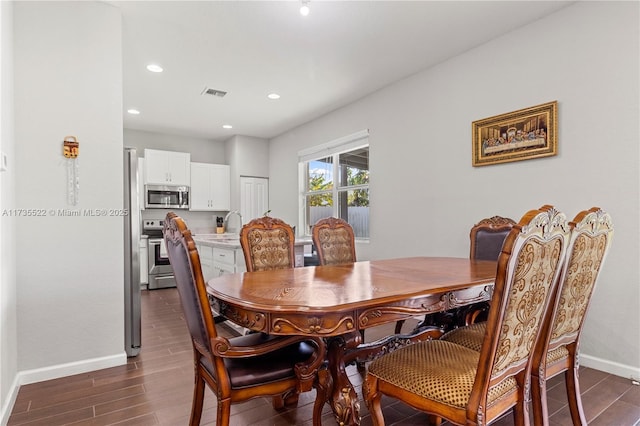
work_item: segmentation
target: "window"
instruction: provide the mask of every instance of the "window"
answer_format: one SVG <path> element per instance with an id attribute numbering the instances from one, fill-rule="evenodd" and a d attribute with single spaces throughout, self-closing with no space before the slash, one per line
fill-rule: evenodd
<path id="1" fill-rule="evenodd" d="M 306 235 L 310 235 L 312 227 L 319 219 L 332 216 L 344 219 L 353 227 L 356 238 L 364 239 L 369 238 L 369 210 L 370 206 L 369 191 L 369 156 L 368 131 L 364 131 L 299 153 L 300 187 L 300 221 Z"/>

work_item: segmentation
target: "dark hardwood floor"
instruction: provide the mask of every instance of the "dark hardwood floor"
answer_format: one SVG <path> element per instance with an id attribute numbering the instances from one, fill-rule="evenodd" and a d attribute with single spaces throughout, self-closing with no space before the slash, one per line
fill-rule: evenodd
<path id="1" fill-rule="evenodd" d="M 143 343 L 141 355 L 129 360 L 126 365 L 23 386 L 19 391 L 8 425 L 147 425 L 187 425 L 190 412 L 193 383 L 192 356 L 189 336 L 182 315 L 176 289 L 143 291 Z M 582 367 L 580 379 L 584 408 L 589 424 L 594 426 L 613 425 L 619 426 L 640 425 L 640 386 L 634 386 L 630 380 Z M 261 398 L 232 406 L 231 424 L 235 426 L 256 425 L 311 425 L 312 409 L 315 391 L 301 394 L 298 408 L 279 412 L 272 408 L 270 400 Z M 562 376 L 551 380 L 548 392 L 551 425 L 571 425 Z M 386 400 L 384 411 L 387 424 L 396 426 L 425 424 L 426 416 L 395 400 Z M 215 398 L 207 388 L 202 425 L 215 425 Z M 379 338 L 383 333 L 393 331 L 394 323 L 385 328 L 367 330 L 367 340 Z M 350 376 L 360 396 L 361 375 L 355 367 L 349 367 Z M 362 425 L 372 424 L 365 405 L 361 400 Z M 323 424 L 331 425 L 336 424 L 328 407 L 324 409 Z M 512 416 L 506 415 L 495 424 L 502 426 L 513 425 Z M 220 332 L 229 335 L 229 331 L 221 327 Z M 404 329 L 409 329 L 412 325 L 407 322 Z"/>

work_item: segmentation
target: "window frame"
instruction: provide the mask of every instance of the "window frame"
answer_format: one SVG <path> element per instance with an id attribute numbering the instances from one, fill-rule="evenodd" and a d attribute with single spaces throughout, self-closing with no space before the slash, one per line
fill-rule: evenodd
<path id="1" fill-rule="evenodd" d="M 370 191 L 370 183 L 342 186 L 338 175 L 340 166 L 339 159 L 341 154 L 364 148 L 371 149 L 368 138 L 369 134 L 368 129 L 335 140 L 330 142 L 309 148 L 298 152 L 299 200 L 299 214 L 298 227 L 303 237 L 310 237 L 312 224 L 307 223 L 307 209 L 306 200 L 309 195 L 331 194 L 333 199 L 332 212 L 333 217 L 339 217 L 339 210 L 338 193 L 362 189 L 366 189 L 369 194 L 369 204 L 371 204 Z M 315 160 L 320 160 L 332 157 L 332 189 L 310 192 L 308 188 L 309 172 L 309 163 Z M 369 241 L 370 237 L 355 237 L 359 241 Z"/>

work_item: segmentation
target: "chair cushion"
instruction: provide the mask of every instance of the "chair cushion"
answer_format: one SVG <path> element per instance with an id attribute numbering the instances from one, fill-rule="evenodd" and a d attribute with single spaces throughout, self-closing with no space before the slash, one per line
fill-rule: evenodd
<path id="1" fill-rule="evenodd" d="M 486 330 L 486 322 L 480 322 L 471 325 L 457 328 L 443 335 L 440 339 L 460 345 L 478 352 L 481 350 Z"/>
<path id="2" fill-rule="evenodd" d="M 569 357 L 569 351 L 565 345 L 562 345 L 557 348 L 548 351 L 546 361 L 548 366 L 556 362 L 564 360 Z"/>
<path id="3" fill-rule="evenodd" d="M 314 354 L 314 347 L 304 342 L 300 342 L 265 355 L 245 358 L 224 358 L 224 362 L 228 372 L 232 389 L 241 388 L 295 377 L 294 364 L 306 361 Z M 232 346 L 257 346 L 278 337 L 266 335 L 262 333 L 256 333 L 229 339 Z M 200 362 L 215 377 L 213 366 L 205 357 L 201 357 Z"/>
<path id="4" fill-rule="evenodd" d="M 450 342 L 439 340 L 432 340 L 418 343 L 401 348 L 377 359 L 369 365 L 368 373 L 386 382 L 426 399 L 432 400 L 459 409 L 466 409 L 476 375 L 479 358 L 479 352 L 461 346 Z M 516 381 L 513 377 L 509 377 L 500 384 L 489 390 L 488 403 L 490 405 L 502 396 L 516 390 Z"/>

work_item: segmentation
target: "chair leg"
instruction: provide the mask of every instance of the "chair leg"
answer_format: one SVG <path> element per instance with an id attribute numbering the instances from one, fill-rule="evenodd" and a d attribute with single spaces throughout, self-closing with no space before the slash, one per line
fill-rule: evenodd
<path id="1" fill-rule="evenodd" d="M 284 408 L 285 404 L 283 395 L 277 395 L 272 397 L 272 407 L 276 410 L 280 410 Z"/>
<path id="2" fill-rule="evenodd" d="M 203 378 L 196 372 L 195 377 L 193 397 L 191 415 L 189 424 L 192 426 L 198 426 L 200 423 L 202 412 L 203 406 L 203 402 L 205 386 L 205 382 Z"/>
<path id="3" fill-rule="evenodd" d="M 528 402 L 522 399 L 516 403 L 517 404 L 513 407 L 514 425 L 517 426 L 529 426 L 530 424 L 529 411 L 528 406 Z"/>
<path id="4" fill-rule="evenodd" d="M 547 426 L 549 418 L 547 400 L 546 378 L 534 374 L 531 381 L 532 393 L 532 403 L 534 424 Z"/>
<path id="5" fill-rule="evenodd" d="M 385 424 L 381 406 L 381 400 L 382 394 L 378 390 L 378 379 L 372 375 L 367 375 L 362 385 L 362 389 L 363 397 L 367 406 L 368 407 L 372 422 L 374 426 L 382 426 Z"/>
<path id="6" fill-rule="evenodd" d="M 294 390 L 287 392 L 284 394 L 273 397 L 272 405 L 274 409 L 278 410 L 282 409 L 286 407 L 293 408 L 297 407 L 299 399 L 299 393 Z"/>
<path id="7" fill-rule="evenodd" d="M 426 423 L 430 426 L 440 426 L 442 422 L 442 418 L 438 416 L 428 414 L 428 423 Z"/>
<path id="8" fill-rule="evenodd" d="M 226 398 L 218 401 L 217 408 L 217 413 L 216 426 L 229 426 L 230 420 L 230 416 L 231 400 L 230 398 Z"/>
<path id="9" fill-rule="evenodd" d="M 565 378 L 568 402 L 572 420 L 574 425 L 587 425 L 586 418 L 583 409 L 581 399 L 579 381 L 578 366 L 574 364 L 574 366 L 565 372 Z"/>

